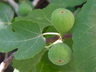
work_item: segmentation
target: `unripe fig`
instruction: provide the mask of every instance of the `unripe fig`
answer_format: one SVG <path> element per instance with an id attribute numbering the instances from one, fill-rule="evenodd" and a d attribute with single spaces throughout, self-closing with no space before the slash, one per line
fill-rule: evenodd
<path id="1" fill-rule="evenodd" d="M 20 16 L 27 16 L 30 11 L 32 11 L 32 7 L 24 1 L 23 0 L 19 7 L 18 12 Z"/>
<path id="2" fill-rule="evenodd" d="M 74 19 L 75 21 L 74 16 L 71 11 L 68 10 L 63 8 L 59 8 L 59 9 L 54 10 L 51 16 L 51 18 L 53 25 L 60 34 L 61 32 L 61 36 L 62 35 L 67 32 L 73 27 L 74 21 Z"/>
<path id="3" fill-rule="evenodd" d="M 64 43 L 58 43 L 54 45 L 49 49 L 48 53 L 48 57 L 49 59 L 53 64 L 61 66 L 67 64 L 69 62 L 70 62 L 72 54 L 71 50 L 68 45 L 67 45 Z"/>

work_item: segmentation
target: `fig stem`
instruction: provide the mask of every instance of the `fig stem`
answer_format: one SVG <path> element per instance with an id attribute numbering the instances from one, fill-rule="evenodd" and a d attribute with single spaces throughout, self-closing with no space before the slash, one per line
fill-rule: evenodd
<path id="1" fill-rule="evenodd" d="M 46 46 L 44 47 L 48 49 L 55 44 L 59 43 L 63 43 L 62 39 L 60 38 L 48 46 Z"/>
<path id="2" fill-rule="evenodd" d="M 56 35 L 60 36 L 60 34 L 59 33 L 51 32 L 47 32 L 49 33 L 44 33 L 41 35 Z"/>
<path id="3" fill-rule="evenodd" d="M 49 33 L 44 33 L 41 35 L 58 35 L 59 37 L 60 38 L 48 46 L 45 46 L 45 48 L 49 49 L 51 46 L 57 43 L 64 42 L 62 41 L 62 37 L 59 33 L 51 32 L 47 32 Z"/>
<path id="4" fill-rule="evenodd" d="M 47 32 L 49 33 L 44 33 L 41 35 L 55 35 L 59 36 L 59 40 L 62 40 L 62 38 L 61 34 L 53 32 Z"/>
<path id="5" fill-rule="evenodd" d="M 62 39 L 61 35 L 58 33 L 53 32 L 49 32 L 47 33 L 43 33 L 43 35 L 58 35 L 59 37 L 60 38 L 48 46 L 45 46 L 45 48 L 49 49 L 50 47 L 57 43 L 63 42 Z"/>

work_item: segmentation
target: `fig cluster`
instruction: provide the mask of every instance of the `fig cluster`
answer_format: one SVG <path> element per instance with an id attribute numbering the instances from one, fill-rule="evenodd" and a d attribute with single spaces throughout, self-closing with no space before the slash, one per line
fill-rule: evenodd
<path id="1" fill-rule="evenodd" d="M 67 9 L 61 8 L 54 10 L 51 16 L 52 23 L 55 28 L 55 29 L 60 33 L 61 39 L 63 35 L 67 32 L 71 30 L 74 24 L 75 18 L 72 12 Z M 72 52 L 70 48 L 67 44 L 63 43 L 63 40 L 62 42 L 54 44 L 49 50 L 48 53 L 48 57 L 49 59 L 53 64 L 61 66 L 66 64 L 69 63 L 72 57 Z"/>

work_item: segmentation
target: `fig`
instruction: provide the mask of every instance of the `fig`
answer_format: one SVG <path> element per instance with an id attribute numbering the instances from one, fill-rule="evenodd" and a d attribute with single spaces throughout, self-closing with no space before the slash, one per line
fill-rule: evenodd
<path id="1" fill-rule="evenodd" d="M 63 35 L 67 32 L 73 27 L 75 18 L 74 17 L 73 13 L 72 12 L 68 10 L 63 8 L 59 8 L 59 9 L 54 10 L 51 16 L 52 23 L 53 25 L 60 34 Z"/>
<path id="2" fill-rule="evenodd" d="M 18 9 L 18 12 L 20 16 L 27 16 L 30 11 L 32 11 L 32 7 L 27 3 L 24 1 L 22 1 Z"/>
<path id="3" fill-rule="evenodd" d="M 54 45 L 49 49 L 48 53 L 48 57 L 49 59 L 53 64 L 61 66 L 67 64 L 69 62 L 70 62 L 72 56 L 72 52 L 69 46 L 64 43 L 58 43 Z"/>

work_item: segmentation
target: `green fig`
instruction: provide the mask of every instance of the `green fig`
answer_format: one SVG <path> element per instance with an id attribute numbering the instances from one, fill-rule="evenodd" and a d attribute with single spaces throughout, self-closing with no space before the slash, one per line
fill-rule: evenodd
<path id="1" fill-rule="evenodd" d="M 63 8 L 59 8 L 59 9 L 54 10 L 51 16 L 51 18 L 53 25 L 56 29 L 61 35 L 65 34 L 67 32 L 73 27 L 75 18 L 74 17 L 74 16 L 72 12 L 68 10 Z"/>
<path id="2" fill-rule="evenodd" d="M 58 43 L 54 45 L 49 49 L 48 53 L 48 57 L 49 59 L 53 64 L 61 66 L 67 64 L 69 62 L 70 62 L 72 54 L 72 52 L 68 45 L 67 45 L 64 43 Z"/>
<path id="3" fill-rule="evenodd" d="M 18 12 L 20 16 L 27 16 L 30 11 L 32 11 L 32 7 L 24 1 L 22 1 L 19 7 Z"/>

